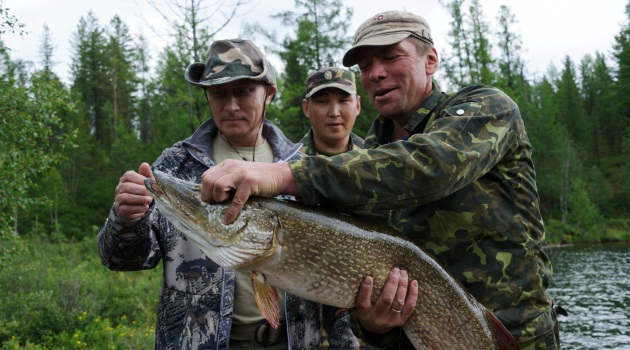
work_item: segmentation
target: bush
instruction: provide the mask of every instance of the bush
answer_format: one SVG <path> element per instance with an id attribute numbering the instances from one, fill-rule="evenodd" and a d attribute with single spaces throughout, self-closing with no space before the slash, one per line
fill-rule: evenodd
<path id="1" fill-rule="evenodd" d="M 152 349 L 154 342 L 154 327 L 156 320 L 156 307 L 162 276 L 158 269 L 135 272 L 113 272 L 101 265 L 95 238 L 88 239 L 75 243 L 50 243 L 37 237 L 23 239 L 27 246 L 18 256 L 14 256 L 11 267 L 0 270 L 0 317 L 0 349 L 38 349 L 42 348 L 85 349 Z"/>

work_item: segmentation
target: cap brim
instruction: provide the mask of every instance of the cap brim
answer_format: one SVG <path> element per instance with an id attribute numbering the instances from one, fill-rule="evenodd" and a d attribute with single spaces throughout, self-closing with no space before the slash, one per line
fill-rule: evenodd
<path id="1" fill-rule="evenodd" d="M 359 48 L 366 46 L 383 46 L 392 45 L 397 43 L 405 39 L 411 35 L 411 33 L 406 32 L 404 33 L 386 34 L 369 37 L 357 43 L 345 53 L 342 62 L 345 67 L 350 67 L 356 64 L 357 62 L 356 54 Z"/>
<path id="2" fill-rule="evenodd" d="M 324 89 L 331 88 L 336 88 L 341 90 L 351 95 L 356 94 L 356 90 L 351 89 L 351 88 L 346 85 L 340 84 L 335 84 L 337 83 L 333 84 L 329 84 L 320 86 L 314 88 L 309 92 L 305 95 L 305 98 L 309 98 L 314 94 Z"/>
<path id="3" fill-rule="evenodd" d="M 201 63 L 194 63 L 189 66 L 188 67 L 185 72 L 185 77 L 186 81 L 194 85 L 200 85 L 199 82 L 203 74 L 205 68 L 205 64 Z"/>

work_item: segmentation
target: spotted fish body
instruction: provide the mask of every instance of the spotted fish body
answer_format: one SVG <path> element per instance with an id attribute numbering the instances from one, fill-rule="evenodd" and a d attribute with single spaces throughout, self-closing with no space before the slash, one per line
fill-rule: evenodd
<path id="1" fill-rule="evenodd" d="M 160 172 L 154 172 L 155 180 L 146 180 L 146 185 L 156 202 L 158 210 L 181 231 L 196 243 L 207 256 L 221 266 L 264 276 L 265 283 L 303 298 L 342 308 L 353 308 L 357 292 L 365 276 L 373 276 L 374 282 L 373 300 L 377 299 L 392 267 L 408 270 L 409 278 L 419 281 L 419 295 L 417 307 L 402 329 L 417 349 L 517 349 L 514 339 L 493 315 L 478 302 L 432 258 L 418 247 L 388 228 L 355 217 L 276 199 L 250 198 L 234 223 L 227 225 L 221 224 L 228 204 L 207 204 L 199 198 L 199 185 L 187 182 Z"/>

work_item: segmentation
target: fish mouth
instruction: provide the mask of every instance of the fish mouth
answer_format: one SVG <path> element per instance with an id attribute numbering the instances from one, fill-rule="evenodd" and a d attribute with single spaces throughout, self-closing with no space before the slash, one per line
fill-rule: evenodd
<path id="1" fill-rule="evenodd" d="M 152 193 L 157 196 L 161 196 L 165 194 L 160 187 L 157 181 L 153 179 L 147 177 L 144 181 L 145 187 Z"/>

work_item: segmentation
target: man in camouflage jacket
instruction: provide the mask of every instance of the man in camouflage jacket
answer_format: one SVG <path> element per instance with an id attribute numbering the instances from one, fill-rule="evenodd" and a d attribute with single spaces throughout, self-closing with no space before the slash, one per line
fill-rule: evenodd
<path id="1" fill-rule="evenodd" d="M 472 86 L 453 93 L 441 92 L 431 78 L 440 64 L 427 21 L 408 12 L 388 11 L 374 16 L 362 24 L 356 32 L 353 47 L 344 55 L 344 66 L 359 65 L 363 85 L 380 114 L 368 134 L 364 150 L 352 151 L 331 157 L 306 157 L 288 164 L 251 165 L 241 162 L 226 162 L 202 175 L 201 199 L 208 201 L 222 201 L 233 195 L 232 210 L 224 219 L 230 223 L 250 195 L 267 196 L 283 193 L 297 195 L 307 204 L 329 203 L 348 211 L 390 210 L 388 224 L 406 235 L 435 257 L 471 294 L 496 315 L 515 338 L 520 349 L 557 349 L 559 344 L 556 310 L 547 290 L 552 271 L 550 261 L 541 249 L 544 238 L 544 228 L 540 212 L 530 145 L 518 107 L 505 93 L 488 86 Z M 412 313 L 417 301 L 417 284 L 402 272 L 391 275 L 376 303 L 370 303 L 372 284 L 370 276 L 366 278 L 357 295 L 354 329 L 373 344 L 406 348 L 405 336 L 400 336 L 400 327 Z"/>
<path id="2" fill-rule="evenodd" d="M 361 101 L 356 91 L 355 74 L 349 70 L 339 67 L 326 67 L 309 74 L 306 81 L 306 93 L 302 103 L 302 109 L 305 115 L 309 120 L 311 127 L 299 142 L 303 144 L 299 151 L 307 155 L 324 155 L 329 156 L 352 150 L 363 148 L 364 140 L 352 132 L 355 121 L 361 110 Z"/>
<path id="3" fill-rule="evenodd" d="M 235 296 L 235 271 L 222 268 L 205 256 L 193 241 L 188 239 L 160 214 L 141 186 L 143 179 L 152 175 L 146 163 L 141 166 L 139 173 L 129 172 L 125 174 L 116 190 L 116 201 L 98 235 L 99 252 L 104 265 L 113 270 L 125 271 L 155 268 L 162 259 L 164 270 L 164 281 L 159 300 L 155 344 L 155 349 L 229 349 L 229 345 Z M 358 348 L 358 342 L 350 330 L 348 313 L 285 293 L 286 343 L 289 349 L 319 349 L 322 325 L 326 328 L 331 349 Z M 205 87 L 204 83 L 212 82 L 218 85 L 240 79 L 256 80 L 275 87 L 275 77 L 266 60 L 251 42 L 239 40 L 213 42 L 206 64 L 196 63 L 190 66 L 186 73 L 186 79 L 192 84 Z M 202 124 L 193 135 L 165 150 L 153 164 L 152 168 L 191 182 L 200 182 L 201 174 L 215 165 L 213 142 L 218 136 L 220 131 L 213 117 Z M 264 118 L 263 108 L 262 134 L 272 149 L 274 162 L 284 162 L 300 158 L 299 147 L 288 140 L 276 126 Z M 133 220 L 123 219 L 118 211 L 123 201 L 131 201 L 123 194 L 129 186 L 123 184 L 125 176 L 134 176 L 138 183 L 134 190 L 143 197 L 135 197 L 136 202 L 148 197 L 146 212 L 139 212 L 141 216 Z M 226 65 L 226 69 L 211 72 L 208 68 Z M 219 49 L 224 46 L 230 49 Z"/>

